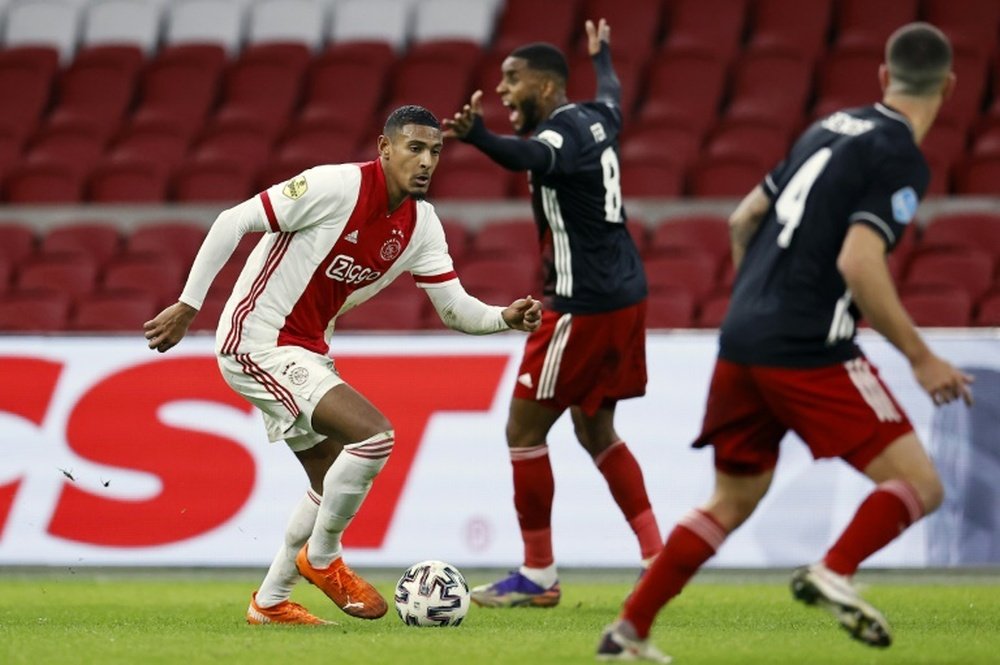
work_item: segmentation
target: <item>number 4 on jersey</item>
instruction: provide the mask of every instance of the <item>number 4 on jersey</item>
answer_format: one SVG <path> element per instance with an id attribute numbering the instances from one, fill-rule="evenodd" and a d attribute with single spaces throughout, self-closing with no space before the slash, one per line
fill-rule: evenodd
<path id="1" fill-rule="evenodd" d="M 776 239 L 780 248 L 787 248 L 790 244 L 792 237 L 800 223 L 803 215 L 806 201 L 811 189 L 830 159 L 832 152 L 831 148 L 822 148 L 805 161 L 792 177 L 776 201 L 775 206 L 777 221 L 785 227 Z"/>

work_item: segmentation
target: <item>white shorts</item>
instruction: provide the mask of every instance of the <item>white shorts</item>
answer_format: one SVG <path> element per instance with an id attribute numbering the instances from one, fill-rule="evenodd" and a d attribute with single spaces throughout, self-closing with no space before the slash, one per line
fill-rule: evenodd
<path id="1" fill-rule="evenodd" d="M 331 388 L 344 382 L 337 373 L 332 359 L 296 346 L 281 346 L 248 354 L 219 355 L 217 359 L 224 380 L 238 393 L 261 410 L 270 442 L 284 440 L 294 452 L 314 447 L 327 436 L 313 431 L 311 419 L 318 402 Z"/>

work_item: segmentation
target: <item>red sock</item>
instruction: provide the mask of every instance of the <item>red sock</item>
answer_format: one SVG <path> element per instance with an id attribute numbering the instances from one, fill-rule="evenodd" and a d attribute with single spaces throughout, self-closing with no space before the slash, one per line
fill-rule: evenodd
<path id="1" fill-rule="evenodd" d="M 551 536 L 551 512 L 554 494 L 554 481 L 546 443 L 534 447 L 510 449 L 513 473 L 514 501 L 525 549 L 524 566 L 531 568 L 544 568 L 554 563 Z"/>
<path id="2" fill-rule="evenodd" d="M 902 480 L 892 480 L 880 484 L 861 504 L 851 522 L 824 558 L 824 564 L 832 571 L 845 576 L 853 575 L 863 561 L 892 541 L 911 524 L 923 516 L 924 509 L 919 496 L 910 484 Z"/>
<path id="3" fill-rule="evenodd" d="M 728 534 L 712 515 L 700 509 L 694 509 L 682 518 L 667 538 L 664 548 L 641 579 L 625 603 L 621 618 L 632 622 L 641 640 L 648 637 L 652 623 L 660 610 L 669 600 L 678 595 L 688 582 L 704 563 L 716 553 Z"/>
<path id="4" fill-rule="evenodd" d="M 595 458 L 595 464 L 605 478 L 614 499 L 620 508 L 637 537 L 642 559 L 648 559 L 657 555 L 662 549 L 662 538 L 648 498 L 641 470 L 636 460 L 623 441 L 617 441 Z"/>

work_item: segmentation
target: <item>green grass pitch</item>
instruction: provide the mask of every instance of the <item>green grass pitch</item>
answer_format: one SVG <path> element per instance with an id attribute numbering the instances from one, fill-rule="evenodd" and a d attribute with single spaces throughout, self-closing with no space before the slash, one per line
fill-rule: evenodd
<path id="1" fill-rule="evenodd" d="M 594 662 L 593 653 L 601 628 L 612 619 L 630 587 L 631 573 L 563 571 L 564 601 L 555 609 L 490 610 L 472 607 L 463 626 L 455 628 L 418 628 L 403 626 L 393 611 L 377 622 L 348 618 L 305 582 L 297 587 L 293 597 L 324 618 L 337 620 L 340 625 L 325 627 L 247 627 L 242 616 L 259 574 L 242 571 L 6 571 L 0 571 L 0 664 L 69 664 L 226 663 L 278 665 L 316 663 L 371 665 L 561 664 Z M 791 601 L 786 573 L 709 571 L 703 574 L 659 617 L 652 639 L 680 665 L 721 663 L 758 664 L 872 664 L 983 665 L 1000 663 L 1000 573 L 956 574 L 870 572 L 859 576 L 867 597 L 886 613 L 895 630 L 895 644 L 887 650 L 875 650 L 851 641 L 826 613 Z M 368 576 L 389 599 L 397 573 L 374 571 Z M 498 571 L 465 571 L 471 585 L 490 581 Z"/>

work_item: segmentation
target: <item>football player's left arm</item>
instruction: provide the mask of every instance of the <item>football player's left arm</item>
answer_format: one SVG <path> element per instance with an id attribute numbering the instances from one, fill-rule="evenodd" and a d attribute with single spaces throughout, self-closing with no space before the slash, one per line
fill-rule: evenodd
<path id="1" fill-rule="evenodd" d="M 621 85 L 611 62 L 610 47 L 610 28 L 604 19 L 600 19 L 596 27 L 593 21 L 588 20 L 585 25 L 588 41 L 588 52 L 591 57 L 595 71 L 597 87 L 595 98 L 599 101 L 619 106 L 621 102 Z"/>
<path id="2" fill-rule="evenodd" d="M 886 239 L 870 225 L 855 222 L 849 228 L 837 260 L 837 266 L 855 302 L 865 319 L 906 357 L 919 384 L 931 397 L 935 404 L 945 404 L 961 397 L 968 405 L 973 401 L 969 385 L 973 379 L 933 353 L 923 339 L 903 306 L 889 271 L 886 259 Z"/>
<path id="3" fill-rule="evenodd" d="M 729 223 L 732 259 L 735 269 L 739 268 L 750 240 L 759 227 L 771 205 L 771 201 L 759 184 L 748 194 L 743 199 L 729 218 Z"/>
<path id="4" fill-rule="evenodd" d="M 488 334 L 513 329 L 530 332 L 538 328 L 541 320 L 540 303 L 529 296 L 516 300 L 506 308 L 488 305 L 466 292 L 459 280 L 455 279 L 445 283 L 424 288 L 443 323 L 449 328 L 471 334 Z"/>

